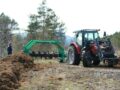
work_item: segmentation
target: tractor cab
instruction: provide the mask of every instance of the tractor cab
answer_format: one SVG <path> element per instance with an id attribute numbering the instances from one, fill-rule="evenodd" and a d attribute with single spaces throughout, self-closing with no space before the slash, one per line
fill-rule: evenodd
<path id="1" fill-rule="evenodd" d="M 75 65 L 79 65 L 80 61 L 84 62 L 83 63 L 84 68 L 85 67 L 89 67 L 94 65 L 95 66 L 100 64 L 100 60 L 101 61 L 107 62 L 108 66 L 112 66 L 116 64 L 117 64 L 118 59 L 116 58 L 115 54 L 114 49 L 110 40 L 111 39 L 106 38 L 108 37 L 106 36 L 102 38 L 99 37 L 99 33 L 97 33 L 101 30 L 97 29 L 84 29 L 82 30 L 77 31 L 73 32 L 75 33 L 75 42 L 73 42 L 71 43 L 69 48 L 68 51 L 68 60 L 67 60 L 69 64 Z"/>
<path id="2" fill-rule="evenodd" d="M 79 46 L 84 47 L 89 44 L 91 43 L 95 43 L 99 38 L 99 36 L 98 31 L 100 30 L 95 30 L 86 29 L 82 30 L 74 32 L 75 34 L 76 32 L 76 42 Z"/>

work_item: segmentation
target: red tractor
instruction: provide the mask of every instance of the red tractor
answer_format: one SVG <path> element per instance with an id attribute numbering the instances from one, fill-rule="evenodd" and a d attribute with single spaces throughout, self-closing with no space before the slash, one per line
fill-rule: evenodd
<path id="1" fill-rule="evenodd" d="M 102 61 L 110 67 L 112 67 L 118 63 L 118 59 L 116 55 L 115 57 L 115 52 L 113 47 L 109 38 L 108 39 L 105 32 L 104 35 L 106 35 L 102 38 L 99 37 L 99 33 L 97 32 L 100 30 L 94 29 L 85 29 L 83 30 L 76 31 L 74 32 L 76 37 L 76 39 L 74 43 L 73 41 L 70 45 L 68 52 L 68 58 L 67 62 L 70 64 L 75 65 L 79 65 L 81 60 L 83 62 L 83 66 L 86 67 L 96 66 L 100 64 L 101 60 Z"/>

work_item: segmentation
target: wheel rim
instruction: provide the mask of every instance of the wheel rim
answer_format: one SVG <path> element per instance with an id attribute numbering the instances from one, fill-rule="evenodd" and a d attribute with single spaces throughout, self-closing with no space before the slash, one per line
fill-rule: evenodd
<path id="1" fill-rule="evenodd" d="M 70 49 L 68 54 L 69 64 L 73 64 L 74 60 L 74 51 L 71 49 Z"/>

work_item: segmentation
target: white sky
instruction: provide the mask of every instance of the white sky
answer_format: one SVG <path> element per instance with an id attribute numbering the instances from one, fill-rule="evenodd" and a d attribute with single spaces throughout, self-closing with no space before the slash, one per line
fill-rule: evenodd
<path id="1" fill-rule="evenodd" d="M 120 0 L 47 0 L 47 5 L 51 8 L 56 12 L 57 16 L 59 16 L 62 21 L 65 22 L 67 29 L 67 34 L 70 35 L 74 30 L 78 30 L 86 28 L 89 29 L 93 29 L 98 28 L 96 29 L 101 29 L 102 33 L 103 31 L 107 31 L 108 34 L 111 34 L 117 31 L 120 31 Z M 0 13 L 3 12 L 10 17 L 15 19 L 18 23 L 20 28 L 25 29 L 26 29 L 29 21 L 29 15 L 32 14 L 37 13 L 37 9 L 42 0 L 0 0 Z"/>

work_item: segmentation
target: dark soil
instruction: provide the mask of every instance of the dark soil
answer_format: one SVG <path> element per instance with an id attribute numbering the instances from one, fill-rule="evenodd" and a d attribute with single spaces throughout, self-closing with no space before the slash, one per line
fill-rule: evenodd
<path id="1" fill-rule="evenodd" d="M 32 58 L 27 56 L 22 53 L 17 53 L 19 54 L 12 55 L 7 57 L 0 60 L 0 90 L 14 90 L 19 88 L 21 84 L 20 85 L 20 81 L 23 79 L 22 76 L 23 74 L 31 69 L 34 65 L 32 59 Z"/>

